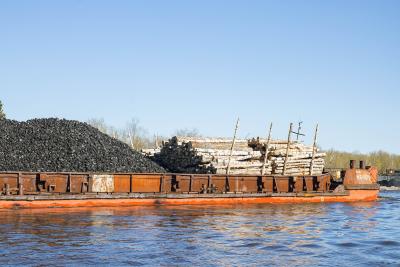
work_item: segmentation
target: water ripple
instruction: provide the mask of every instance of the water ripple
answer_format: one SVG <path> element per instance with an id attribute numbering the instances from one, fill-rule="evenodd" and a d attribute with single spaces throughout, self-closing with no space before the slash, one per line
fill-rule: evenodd
<path id="1" fill-rule="evenodd" d="M 400 192 L 384 192 L 379 202 L 285 205 L 178 206 L 117 208 L 48 209 L 44 210 L 0 210 L 0 265 L 48 265 L 63 266 L 67 265 L 126 266 L 186 266 L 190 265 L 221 266 L 256 266 L 263 265 L 286 266 L 300 266 L 309 265 L 331 266 L 400 265 L 400 248 Z"/>

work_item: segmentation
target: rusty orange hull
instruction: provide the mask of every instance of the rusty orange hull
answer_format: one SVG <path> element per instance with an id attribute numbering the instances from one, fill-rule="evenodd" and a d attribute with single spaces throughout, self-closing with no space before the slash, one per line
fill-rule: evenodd
<path id="1" fill-rule="evenodd" d="M 368 171 L 351 169 L 346 175 L 343 185 L 330 191 L 331 176 L 326 173 L 316 176 L 296 176 L 266 175 L 262 176 L 246 175 L 177 174 L 166 173 L 154 174 L 136 174 L 104 173 L 100 174 L 82 173 L 44 173 L 0 172 L 0 209 L 19 208 L 89 207 L 117 207 L 163 205 L 210 205 L 272 203 L 309 203 L 332 202 L 372 201 L 378 198 L 379 186 L 371 179 L 372 175 Z"/>
<path id="2" fill-rule="evenodd" d="M 59 207 L 63 208 L 84 207 L 121 207 L 138 206 L 161 205 L 215 205 L 238 204 L 253 204 L 306 203 L 339 202 L 372 201 L 377 199 L 379 190 L 348 190 L 345 195 L 324 194 L 320 195 L 312 194 L 307 194 L 300 196 L 278 196 L 274 195 L 268 196 L 258 196 L 254 197 L 246 196 L 231 196 L 227 197 L 221 196 L 203 196 L 199 197 L 193 196 L 181 196 L 176 198 L 172 197 L 148 198 L 105 198 L 69 199 L 48 199 L 26 200 L 0 200 L 0 209 L 25 208 L 52 208 Z"/>

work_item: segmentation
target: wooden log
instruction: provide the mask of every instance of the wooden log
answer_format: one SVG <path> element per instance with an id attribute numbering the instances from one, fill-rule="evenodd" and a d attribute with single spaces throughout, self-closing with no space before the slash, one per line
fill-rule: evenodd
<path id="1" fill-rule="evenodd" d="M 235 129 L 233 138 L 232 143 L 231 150 L 230 148 L 230 153 L 227 166 L 226 170 L 226 174 L 229 175 L 230 168 L 230 164 L 231 160 L 234 147 L 236 140 L 237 131 L 239 126 L 239 117 L 237 120 Z"/>
<path id="2" fill-rule="evenodd" d="M 195 151 L 200 155 L 204 155 L 223 156 L 229 156 L 230 154 L 230 150 L 212 149 L 194 148 Z M 263 154 L 259 151 L 236 150 L 235 150 L 232 151 L 232 156 L 246 156 L 251 155 L 255 157 L 261 157 L 262 155 Z"/>
<path id="3" fill-rule="evenodd" d="M 237 162 L 233 163 L 233 161 L 230 165 L 231 168 L 249 168 L 254 167 L 261 168 L 263 164 L 264 163 L 258 162 Z M 228 165 L 229 164 L 219 163 L 212 163 L 212 166 L 215 168 L 226 168 Z"/>
<path id="4" fill-rule="evenodd" d="M 291 122 L 290 124 L 288 136 L 287 146 L 286 150 L 286 154 L 285 158 L 283 171 L 282 174 L 285 175 L 286 165 L 288 157 L 289 149 L 291 138 L 292 128 L 293 124 Z"/>
<path id="5" fill-rule="evenodd" d="M 265 169 L 267 165 L 268 161 L 268 156 L 269 146 L 271 141 L 271 137 L 272 125 L 273 125 L 271 122 L 270 126 L 267 140 L 265 147 L 264 159 L 262 168 L 261 173 L 261 175 L 264 175 L 265 173 Z"/>
<path id="6" fill-rule="evenodd" d="M 312 158 L 310 166 L 310 174 L 313 173 L 313 167 L 315 158 L 316 150 L 317 135 L 318 131 L 318 125 L 317 123 L 314 136 L 313 149 Z"/>
<path id="7" fill-rule="evenodd" d="M 201 163 L 221 162 L 228 162 L 229 158 L 228 156 L 219 157 L 215 156 L 201 156 Z M 259 160 L 259 158 L 255 158 L 251 156 L 236 156 L 231 158 L 232 161 L 246 161 L 255 160 Z"/>
<path id="8" fill-rule="evenodd" d="M 286 166 L 285 174 L 291 174 L 296 173 L 307 174 L 317 172 L 322 172 L 325 164 L 324 158 L 327 154 L 316 151 L 317 149 L 295 141 L 278 141 L 270 139 L 270 145 L 266 151 L 266 143 L 261 143 L 259 138 L 240 143 L 236 138 L 234 149 L 232 149 L 233 139 L 212 139 L 196 138 L 194 141 L 198 141 L 201 146 L 193 147 L 192 138 L 185 138 L 190 143 L 180 142 L 175 137 L 164 143 L 160 150 L 142 150 L 149 155 L 153 155 L 153 158 L 157 161 L 161 159 L 164 163 L 163 165 L 171 170 L 171 165 L 174 172 L 199 173 L 221 173 L 221 170 L 227 169 L 229 161 L 232 173 L 237 171 L 243 174 L 262 174 L 264 161 L 265 163 L 265 173 L 283 174 L 285 162 Z M 247 148 L 239 147 L 244 144 L 248 147 Z M 311 170 L 311 161 L 313 161 L 313 170 Z M 231 145 L 229 148 L 229 141 Z"/>

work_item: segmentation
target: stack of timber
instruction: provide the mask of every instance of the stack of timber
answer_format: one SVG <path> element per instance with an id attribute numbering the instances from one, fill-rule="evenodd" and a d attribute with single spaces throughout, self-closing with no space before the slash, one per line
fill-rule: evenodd
<path id="1" fill-rule="evenodd" d="M 318 151 L 318 148 L 314 148 L 313 146 L 308 146 L 300 142 L 295 141 L 291 141 L 288 147 L 288 141 L 274 140 L 269 143 L 267 158 L 267 162 L 271 162 L 272 168 L 272 174 L 297 175 L 318 175 L 322 174 L 325 163 L 324 157 L 327 155 Z M 256 139 L 249 140 L 249 146 L 258 151 L 262 151 L 264 158 L 265 154 L 265 145 L 268 141 L 267 140 Z"/>
<path id="2" fill-rule="evenodd" d="M 230 164 L 231 174 L 259 174 L 262 164 L 260 160 L 262 155 L 261 152 L 253 150 L 248 144 L 248 140 L 236 140 L 235 149 L 231 151 L 232 140 L 219 138 L 200 138 L 178 137 L 174 137 L 169 140 L 164 142 L 161 149 L 150 149 L 142 150 L 142 153 L 155 161 L 162 166 L 165 166 L 170 172 L 185 173 L 202 173 L 225 174 L 227 169 L 228 163 Z"/>
<path id="3" fill-rule="evenodd" d="M 157 154 L 161 152 L 161 149 L 157 148 L 158 149 L 142 149 L 141 152 L 143 155 L 149 158 L 155 159 L 154 158 L 155 154 Z"/>
<path id="4" fill-rule="evenodd" d="M 265 151 L 267 140 L 254 139 L 248 140 L 236 140 L 232 151 L 232 139 L 212 138 L 173 137 L 170 140 L 163 142 L 161 149 L 147 150 L 141 151 L 146 155 L 171 172 L 184 173 L 203 173 L 226 174 L 229 164 L 229 174 L 239 174 L 260 175 L 264 168 L 264 174 L 307 175 L 317 175 L 322 173 L 324 166 L 324 153 L 313 152 L 313 147 L 297 142 L 290 142 L 289 147 L 287 141 L 277 140 L 270 140 L 267 154 Z"/>
<path id="5" fill-rule="evenodd" d="M 151 158 L 163 166 L 167 166 L 168 171 L 179 173 L 215 173 L 212 167 L 204 163 L 202 156 L 197 154 L 197 151 L 193 147 L 191 142 L 180 142 L 177 137 L 172 137 L 169 141 L 163 142 L 163 145 L 159 153 L 155 153 Z M 148 155 L 152 153 L 147 150 Z"/>

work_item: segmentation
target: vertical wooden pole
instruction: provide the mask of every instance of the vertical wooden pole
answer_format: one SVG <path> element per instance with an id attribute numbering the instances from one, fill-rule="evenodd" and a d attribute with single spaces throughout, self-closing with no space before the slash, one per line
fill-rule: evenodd
<path id="1" fill-rule="evenodd" d="M 302 121 L 298 122 L 298 126 L 296 140 L 297 142 L 299 139 L 299 135 L 302 135 L 300 134 L 301 126 L 302 122 L 300 122 Z"/>
<path id="2" fill-rule="evenodd" d="M 272 126 L 273 126 L 272 121 L 270 124 L 268 136 L 266 145 L 265 146 L 265 153 L 264 160 L 262 168 L 261 175 L 264 175 L 265 173 L 265 165 L 266 167 L 268 153 L 270 141 L 271 140 L 271 136 Z"/>
<path id="3" fill-rule="evenodd" d="M 317 137 L 319 124 L 317 123 L 315 130 L 314 139 L 312 155 L 311 163 L 310 168 L 310 173 L 308 174 L 312 175 L 313 174 L 314 160 L 316 152 L 317 141 Z"/>
<path id="4" fill-rule="evenodd" d="M 229 175 L 230 171 L 230 165 L 233 152 L 234 146 L 236 142 L 237 131 L 239 126 L 239 119 L 238 117 L 236 124 L 235 131 L 234 129 L 234 134 L 231 147 L 229 156 L 228 161 L 226 172 L 227 175 Z"/>
<path id="5" fill-rule="evenodd" d="M 283 175 L 285 175 L 287 162 L 288 161 L 289 147 L 290 149 L 291 135 L 292 131 L 293 123 L 290 123 L 290 125 L 288 135 L 287 145 L 285 158 L 284 162 L 283 171 Z"/>

